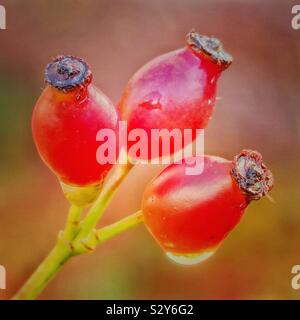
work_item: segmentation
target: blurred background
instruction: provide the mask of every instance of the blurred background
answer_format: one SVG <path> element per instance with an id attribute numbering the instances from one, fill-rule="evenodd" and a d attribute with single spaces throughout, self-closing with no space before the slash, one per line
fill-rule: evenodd
<path id="1" fill-rule="evenodd" d="M 125 85 L 132 74 L 147 61 L 161 54 L 185 46 L 185 35 L 192 27 L 202 34 L 213 35 L 221 39 L 225 47 L 234 57 L 234 64 L 223 74 L 218 86 L 218 101 L 213 118 L 205 134 L 205 153 L 232 159 L 243 147 L 259 150 L 275 175 L 275 187 L 271 194 L 275 204 L 265 198 L 258 202 L 252 203 L 242 221 L 226 240 L 214 256 L 202 264 L 191 267 L 179 266 L 169 261 L 142 225 L 100 246 L 94 254 L 82 256 L 69 262 L 39 298 L 44 299 L 300 299 L 300 292 L 291 288 L 291 267 L 300 263 L 300 172 L 299 168 L 300 144 L 300 32 L 291 28 L 291 9 L 296 1 L 280 0 L 249 1 L 229 0 L 71 0 L 33 1 L 1 0 L 7 11 L 7 30 L 0 32 L 0 262 L 7 270 L 7 291 L 0 290 L 0 299 L 7 299 L 16 291 L 34 270 L 54 244 L 58 230 L 63 227 L 68 206 L 55 177 L 40 160 L 32 141 L 30 124 L 32 109 L 44 86 L 42 71 L 51 58 L 59 54 L 69 54 L 81 56 L 89 62 L 94 73 L 94 82 L 116 103 Z M 101 224 L 110 223 L 139 209 L 144 186 L 161 168 L 157 166 L 138 166 L 132 171 L 110 206 Z"/>

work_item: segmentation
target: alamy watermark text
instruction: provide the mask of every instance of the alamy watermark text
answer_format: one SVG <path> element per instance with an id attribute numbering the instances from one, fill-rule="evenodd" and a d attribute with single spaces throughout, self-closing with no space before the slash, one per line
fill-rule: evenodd
<path id="1" fill-rule="evenodd" d="M 2 5 L 0 5 L 0 30 L 6 30 L 6 10 L 4 6 Z"/>
<path id="2" fill-rule="evenodd" d="M 291 25 L 294 30 L 296 30 L 300 29 L 300 4 L 298 5 L 294 5 L 292 8 L 291 12 L 293 16 L 292 20 L 291 21 Z"/>

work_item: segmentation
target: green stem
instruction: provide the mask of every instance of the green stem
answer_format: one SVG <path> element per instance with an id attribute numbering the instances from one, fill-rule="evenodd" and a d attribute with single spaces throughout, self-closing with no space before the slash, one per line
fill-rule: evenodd
<path id="1" fill-rule="evenodd" d="M 83 208 L 75 206 L 76 205 L 71 205 L 70 209 L 69 210 L 68 216 L 66 224 L 64 231 L 64 236 L 66 240 L 72 241 L 77 234 L 79 230 L 80 224 L 80 219 Z"/>
<path id="2" fill-rule="evenodd" d="M 129 163 L 125 165 L 119 165 L 113 174 L 104 186 L 99 197 L 88 212 L 87 216 L 83 222 L 81 226 L 80 231 L 76 237 L 75 242 L 79 242 L 83 239 L 85 239 L 96 226 L 97 224 L 111 200 L 117 191 L 119 186 L 128 174 L 133 167 L 134 166 Z"/>
<path id="3" fill-rule="evenodd" d="M 69 259 L 76 254 L 83 253 L 74 249 L 77 245 L 82 246 L 82 241 L 87 238 L 92 234 L 94 229 L 106 208 L 116 192 L 121 183 L 125 178 L 133 166 L 129 163 L 125 165 L 119 165 L 114 173 L 104 187 L 99 197 L 91 208 L 82 224 L 80 226 L 80 218 L 83 208 L 72 205 L 70 208 L 66 226 L 63 232 L 61 232 L 56 245 L 34 273 L 20 290 L 13 298 L 22 300 L 35 299 L 43 290 L 49 282 Z M 139 215 L 131 217 L 126 220 L 126 218 L 115 224 L 115 227 L 110 226 L 100 230 L 99 239 L 103 239 L 99 243 L 104 241 L 136 225 L 141 221 Z"/>
<path id="4" fill-rule="evenodd" d="M 36 298 L 43 290 L 49 282 L 58 272 L 61 268 L 74 254 L 74 252 L 70 245 L 66 242 L 63 232 L 62 232 L 58 240 L 56 245 L 34 273 L 20 290 L 13 298 L 15 300 L 31 300 Z M 92 233 L 85 245 L 94 249 L 96 246 L 126 231 L 135 227 L 143 222 L 143 215 L 141 210 L 108 226 L 102 228 Z"/>
<path id="5" fill-rule="evenodd" d="M 94 250 L 96 246 L 101 244 L 106 241 L 126 231 L 135 227 L 143 222 L 143 214 L 141 210 L 140 210 L 135 213 L 116 222 L 110 225 L 94 231 L 84 243 L 82 248 L 82 242 L 80 247 L 75 247 L 75 251 L 83 252 L 80 250 L 88 248 L 91 250 Z"/>
<path id="6" fill-rule="evenodd" d="M 43 290 L 51 279 L 52 279 L 62 266 L 73 254 L 70 244 L 78 232 L 79 225 L 81 213 L 83 209 L 74 205 L 71 205 L 68 214 L 67 222 L 64 231 L 59 234 L 58 240 L 55 246 L 38 268 L 21 289 L 16 295 L 14 299 L 28 300 L 35 299 L 39 293 Z"/>
<path id="7" fill-rule="evenodd" d="M 142 210 L 140 210 L 135 213 L 116 222 L 108 226 L 102 228 L 96 231 L 97 235 L 98 243 L 96 244 L 100 244 L 124 232 L 135 227 L 141 223 L 143 222 L 143 214 Z"/>
<path id="8" fill-rule="evenodd" d="M 49 282 L 58 272 L 61 268 L 69 259 L 72 255 L 72 251 L 70 247 L 65 243 L 63 238 L 59 238 L 55 246 L 49 254 L 40 265 L 34 273 L 28 280 L 20 290 L 13 298 L 15 300 L 32 300 L 36 298 L 43 290 Z"/>

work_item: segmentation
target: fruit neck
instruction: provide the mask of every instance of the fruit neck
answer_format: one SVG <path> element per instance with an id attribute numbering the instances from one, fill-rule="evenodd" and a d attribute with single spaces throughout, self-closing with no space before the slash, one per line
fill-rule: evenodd
<path id="1" fill-rule="evenodd" d="M 231 55 L 226 52 L 223 48 L 222 43 L 217 38 L 205 36 L 199 34 L 193 30 L 187 34 L 186 40 L 190 49 L 196 54 L 207 59 L 215 65 L 220 72 L 228 68 L 231 64 L 233 59 L 232 59 Z"/>
<path id="2" fill-rule="evenodd" d="M 250 150 L 243 150 L 240 154 L 236 156 L 233 162 L 233 167 L 231 171 L 231 175 L 242 191 L 245 195 L 248 201 L 257 200 L 264 196 L 272 189 L 273 183 L 273 177 L 271 172 L 265 165 L 262 160 L 262 156 L 258 152 Z"/>
<path id="3" fill-rule="evenodd" d="M 51 86 L 59 91 L 63 93 L 75 93 L 82 92 L 86 91 L 87 86 L 91 83 L 92 79 L 92 74 L 90 69 L 87 63 L 82 59 L 77 57 L 71 56 L 59 56 L 52 61 L 46 68 L 45 73 L 45 81 Z"/>
<path id="4" fill-rule="evenodd" d="M 65 103 L 67 102 L 74 106 L 75 105 L 83 103 L 89 96 L 89 89 L 88 91 L 89 86 L 85 87 L 80 87 L 72 89 L 74 90 L 68 91 L 63 91 L 56 88 L 50 85 L 48 85 L 49 90 L 51 91 L 51 96 L 55 97 L 55 101 L 58 103 L 63 102 L 61 103 Z"/>

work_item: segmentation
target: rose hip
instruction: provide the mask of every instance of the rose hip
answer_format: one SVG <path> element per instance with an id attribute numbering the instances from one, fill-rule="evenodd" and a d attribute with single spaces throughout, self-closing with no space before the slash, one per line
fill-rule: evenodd
<path id="1" fill-rule="evenodd" d="M 192 30 L 187 36 L 187 46 L 181 49 L 173 51 L 158 57 L 148 63 L 138 71 L 131 79 L 127 85 L 119 104 L 122 120 L 128 120 L 128 130 L 143 128 L 148 134 L 148 142 L 149 148 L 148 159 L 151 158 L 151 146 L 150 133 L 151 129 L 166 129 L 171 130 L 176 128 L 181 130 L 188 129 L 204 129 L 207 125 L 211 117 L 216 98 L 216 87 L 217 81 L 221 73 L 231 64 L 232 60 L 231 56 L 224 51 L 221 42 L 215 38 L 200 35 Z M 173 149 L 175 145 L 171 145 L 171 153 L 178 151 Z M 193 139 L 197 138 L 194 132 Z M 157 156 L 163 156 L 166 154 L 160 154 Z"/>
<path id="2" fill-rule="evenodd" d="M 268 193 L 272 187 L 273 183 L 272 175 L 262 161 L 262 157 L 257 151 L 243 150 L 232 162 L 218 157 L 204 156 L 204 169 L 201 175 L 186 175 L 187 161 L 180 164 L 172 164 L 160 173 L 147 187 L 144 193 L 142 205 L 145 224 L 151 233 L 170 258 L 180 263 L 187 264 L 192 264 L 202 261 L 210 256 L 239 221 L 248 205 L 253 200 L 257 200 Z"/>
<path id="3" fill-rule="evenodd" d="M 105 128 L 117 131 L 118 126 L 118 113 L 111 101 L 98 89 L 92 83 L 92 74 L 86 62 L 79 58 L 71 56 L 60 56 L 52 61 L 47 67 L 45 73 L 45 79 L 47 84 L 34 109 L 32 120 L 33 137 L 40 155 L 44 161 L 58 177 L 63 184 L 64 190 L 77 198 L 84 193 L 86 202 L 92 201 L 112 164 L 99 165 L 96 160 L 96 153 L 99 143 L 95 140 L 98 130 Z"/>

